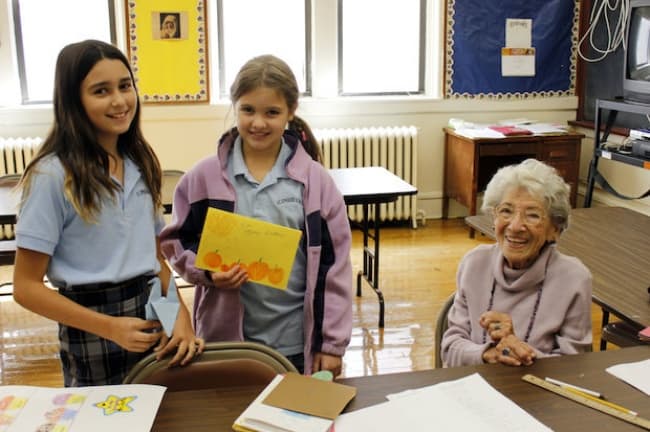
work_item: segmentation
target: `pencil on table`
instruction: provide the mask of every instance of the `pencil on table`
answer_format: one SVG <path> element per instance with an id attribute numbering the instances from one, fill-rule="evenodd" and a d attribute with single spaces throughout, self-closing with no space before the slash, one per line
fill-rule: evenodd
<path id="1" fill-rule="evenodd" d="M 611 402 L 592 396 L 570 387 L 565 387 L 565 389 L 575 394 L 579 395 L 596 402 L 614 409 L 629 415 L 637 416 L 638 414 L 637 412 L 633 411 Z"/>

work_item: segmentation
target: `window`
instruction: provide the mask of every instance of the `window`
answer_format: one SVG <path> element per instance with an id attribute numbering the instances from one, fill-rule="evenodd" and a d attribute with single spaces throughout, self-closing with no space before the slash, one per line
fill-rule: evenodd
<path id="1" fill-rule="evenodd" d="M 296 77 L 301 93 L 309 93 L 310 89 L 307 42 L 309 38 L 309 0 L 218 0 L 220 92 L 222 96 L 228 96 L 230 86 L 242 65 L 249 59 L 262 54 L 272 54 L 282 59 L 290 66 Z"/>
<path id="2" fill-rule="evenodd" d="M 424 65 L 424 23 L 426 12 L 425 2 L 421 0 L 402 0 L 398 2 L 391 0 L 339 0 L 339 20 L 340 26 L 339 51 L 339 88 L 341 94 L 403 94 L 422 93 L 424 89 L 423 73 Z"/>
<path id="3" fill-rule="evenodd" d="M 13 9 L 18 65 L 23 103 L 31 103 L 51 101 L 53 92 L 54 73 L 56 61 L 59 51 L 67 44 L 86 39 L 99 39 L 110 43 L 115 40 L 113 20 L 114 12 L 111 1 L 103 0 L 61 0 L 45 2 L 41 0 L 13 0 Z"/>
<path id="4" fill-rule="evenodd" d="M 211 101 L 227 98 L 232 81 L 244 62 L 257 55 L 274 54 L 287 62 L 295 74 L 302 94 L 316 98 L 335 98 L 342 95 L 402 95 L 425 94 L 437 97 L 440 91 L 441 31 L 443 0 L 280 0 L 207 0 L 208 20 Z M 107 0 L 0 0 L 0 88 L 0 107 L 51 101 L 55 61 L 59 51 L 65 44 L 91 38 L 112 42 L 126 52 L 125 10 L 123 1 Z"/>

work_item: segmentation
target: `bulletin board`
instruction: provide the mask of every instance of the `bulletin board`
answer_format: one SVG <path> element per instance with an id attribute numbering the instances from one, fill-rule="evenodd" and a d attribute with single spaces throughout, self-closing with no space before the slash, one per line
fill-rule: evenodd
<path id="1" fill-rule="evenodd" d="M 137 87 L 143 103 L 208 103 L 209 97 L 208 49 L 205 0 L 126 0 L 128 54 L 134 73 Z"/>
<path id="2" fill-rule="evenodd" d="M 579 0 L 447 0 L 445 83 L 445 98 L 458 98 L 512 99 L 575 95 L 578 33 L 579 29 Z M 532 19 L 532 46 L 535 50 L 535 65 L 534 76 L 501 76 L 502 49 L 505 45 L 506 20 L 511 18 Z"/>

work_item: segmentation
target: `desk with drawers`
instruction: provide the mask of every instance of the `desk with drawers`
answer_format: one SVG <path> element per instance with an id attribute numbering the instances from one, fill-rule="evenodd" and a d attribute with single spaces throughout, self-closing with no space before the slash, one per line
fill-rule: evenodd
<path id="1" fill-rule="evenodd" d="M 518 163 L 528 158 L 535 158 L 553 166 L 571 187 L 571 204 L 575 208 L 577 196 L 580 151 L 583 134 L 572 133 L 551 136 L 541 135 L 513 136 L 501 138 L 471 138 L 456 134 L 454 130 L 445 128 L 445 155 L 442 217 L 447 219 L 450 197 L 468 208 L 470 216 L 477 214 L 477 194 L 481 192 L 498 169 L 504 166 Z M 469 235 L 474 236 L 473 228 Z"/>

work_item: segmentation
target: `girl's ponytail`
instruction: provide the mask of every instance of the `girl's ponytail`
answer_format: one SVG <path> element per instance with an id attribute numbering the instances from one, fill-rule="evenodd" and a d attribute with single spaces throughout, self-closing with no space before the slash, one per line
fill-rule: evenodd
<path id="1" fill-rule="evenodd" d="M 322 163 L 322 159 L 319 146 L 316 139 L 307 123 L 295 114 L 293 118 L 289 123 L 289 129 L 295 131 L 298 135 L 301 143 L 309 155 L 317 162 Z"/>

